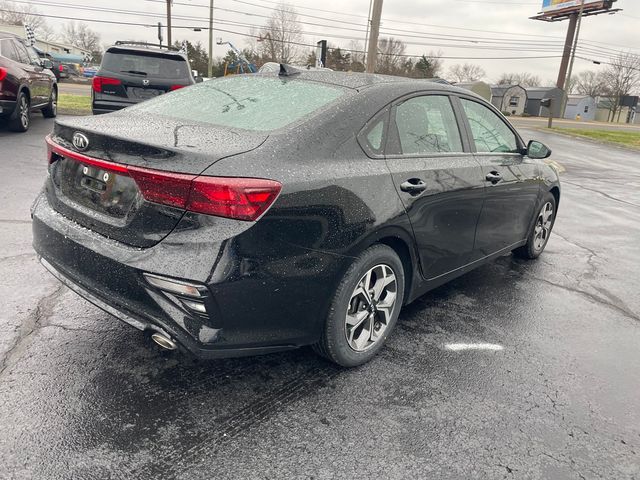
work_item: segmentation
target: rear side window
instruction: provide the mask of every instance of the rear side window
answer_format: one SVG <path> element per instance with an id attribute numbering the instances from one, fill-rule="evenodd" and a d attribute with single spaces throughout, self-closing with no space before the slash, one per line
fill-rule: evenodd
<path id="1" fill-rule="evenodd" d="M 5 57 L 16 62 L 20 62 L 20 59 L 14 47 L 12 39 L 4 39 L 0 41 L 0 54 Z"/>
<path id="2" fill-rule="evenodd" d="M 181 80 L 190 78 L 189 68 L 186 61 L 182 57 L 175 55 L 170 56 L 151 52 L 129 52 L 109 51 L 104 56 L 101 67 L 102 69 L 117 73 L 126 73 L 136 75 L 140 75 L 146 78 L 157 78 L 173 80 Z"/>
<path id="3" fill-rule="evenodd" d="M 402 154 L 422 154 L 456 152 L 462 152 L 463 150 L 459 129 L 451 103 L 448 96 L 438 95 L 430 95 L 411 98 L 396 107 L 396 114 L 395 118 L 398 131 Z"/>
<path id="4" fill-rule="evenodd" d="M 461 99 L 464 110 L 468 118 L 475 143 L 478 152 L 488 152 L 513 153 L 518 151 L 516 136 L 498 115 L 485 106 L 473 101 Z"/>
<path id="5" fill-rule="evenodd" d="M 209 81 L 156 98 L 129 108 L 129 109 L 187 120 L 203 122 L 221 126 L 257 131 L 270 131 L 285 127 L 333 102 L 346 93 L 345 89 L 320 83 L 251 76 L 238 76 L 235 75 Z"/>

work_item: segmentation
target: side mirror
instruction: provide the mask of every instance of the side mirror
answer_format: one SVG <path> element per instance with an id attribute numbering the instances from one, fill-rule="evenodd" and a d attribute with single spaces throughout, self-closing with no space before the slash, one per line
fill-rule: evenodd
<path id="1" fill-rule="evenodd" d="M 546 159 L 552 154 L 552 150 L 542 143 L 534 140 L 532 140 L 528 143 L 526 155 L 533 159 Z"/>
<path id="2" fill-rule="evenodd" d="M 51 60 L 47 59 L 42 59 L 41 64 L 44 69 L 53 69 L 53 64 Z"/>

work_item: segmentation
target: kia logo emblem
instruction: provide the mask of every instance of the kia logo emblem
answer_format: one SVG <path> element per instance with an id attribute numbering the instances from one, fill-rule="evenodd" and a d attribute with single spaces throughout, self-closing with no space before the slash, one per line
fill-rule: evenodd
<path id="1" fill-rule="evenodd" d="M 74 147 L 78 150 L 85 150 L 87 149 L 89 145 L 89 140 L 84 134 L 77 132 L 73 134 L 72 142 Z"/>
<path id="2" fill-rule="evenodd" d="M 150 83 L 151 82 L 147 79 L 143 79 L 142 82 L 144 86 L 148 86 Z"/>

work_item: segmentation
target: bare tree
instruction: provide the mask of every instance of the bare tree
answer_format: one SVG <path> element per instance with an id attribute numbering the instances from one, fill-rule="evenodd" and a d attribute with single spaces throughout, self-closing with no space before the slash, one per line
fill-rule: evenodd
<path id="1" fill-rule="evenodd" d="M 449 68 L 449 77 L 456 82 L 473 82 L 485 77 L 486 73 L 480 66 L 468 63 L 462 64 L 456 64 Z"/>
<path id="2" fill-rule="evenodd" d="M 617 56 L 603 73 L 602 78 L 611 98 L 611 119 L 615 121 L 617 113 L 619 115 L 621 108 L 620 102 L 622 97 L 629 94 L 640 85 L 640 55 L 628 53 L 624 53 Z"/>
<path id="3" fill-rule="evenodd" d="M 65 25 L 62 33 L 62 37 L 64 41 L 77 47 L 85 49 L 94 52 L 100 52 L 100 36 L 95 32 L 89 28 L 87 24 L 81 23 L 70 22 Z"/>
<path id="4" fill-rule="evenodd" d="M 405 73 L 405 58 L 404 54 L 407 46 L 401 40 L 390 37 L 388 38 L 381 38 L 378 42 L 378 58 L 376 68 L 376 72 L 379 73 L 393 75 L 400 75 Z"/>
<path id="5" fill-rule="evenodd" d="M 290 5 L 285 3 L 280 3 L 274 10 L 267 22 L 266 27 L 259 32 L 260 42 L 258 49 L 265 61 L 273 61 L 281 63 L 294 63 L 300 56 L 300 44 L 303 39 L 301 26 L 299 22 L 296 10 Z"/>
<path id="6" fill-rule="evenodd" d="M 10 25 L 30 25 L 37 34 L 39 29 L 46 23 L 43 17 L 35 15 L 39 12 L 30 5 L 17 5 L 11 1 L 0 0 L 0 23 L 4 23 Z"/>
<path id="7" fill-rule="evenodd" d="M 526 72 L 520 73 L 509 73 L 503 74 L 500 78 L 497 83 L 500 85 L 519 85 L 523 87 L 535 87 L 541 85 L 541 79 L 537 76 Z"/>
<path id="8" fill-rule="evenodd" d="M 588 71 L 583 71 L 574 77 L 575 83 L 575 91 L 579 94 L 594 97 L 607 94 L 607 90 L 604 78 L 602 72 Z"/>
<path id="9" fill-rule="evenodd" d="M 59 35 L 57 31 L 47 23 L 43 23 L 36 31 L 36 35 L 37 39 L 42 41 L 47 42 L 55 41 L 59 39 Z"/>

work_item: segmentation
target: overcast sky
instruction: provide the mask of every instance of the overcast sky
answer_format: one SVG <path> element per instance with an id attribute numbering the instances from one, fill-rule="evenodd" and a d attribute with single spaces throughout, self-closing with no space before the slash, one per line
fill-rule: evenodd
<path id="1" fill-rule="evenodd" d="M 545 83 L 555 83 L 560 59 L 553 58 L 489 60 L 477 57 L 556 57 L 561 55 L 568 22 L 547 23 L 528 19 L 539 11 L 542 0 L 385 0 L 382 15 L 382 34 L 415 43 L 407 46 L 407 54 L 420 54 L 437 50 L 445 57 L 464 57 L 468 59 L 445 59 L 445 70 L 455 63 L 470 62 L 480 65 L 487 73 L 487 81 L 495 81 L 501 73 L 527 71 L 540 76 Z M 331 44 L 348 47 L 351 37 L 359 37 L 363 44 L 370 0 L 289 0 L 299 14 L 305 36 L 305 42 L 312 44 L 325 37 Z M 604 61 L 618 51 L 640 52 L 640 0 L 618 0 L 615 6 L 625 10 L 615 15 L 601 15 L 584 19 L 581 38 L 586 41 L 582 56 Z M 41 13 L 70 17 L 154 24 L 161 20 L 164 24 L 165 5 L 162 0 L 95 0 L 89 3 L 81 0 L 28 0 Z M 227 24 L 233 22 L 261 26 L 277 4 L 272 0 L 215 0 L 214 28 L 249 34 L 249 27 Z M 107 44 L 119 39 L 157 41 L 155 28 L 88 23 L 101 35 L 102 43 Z M 174 25 L 207 27 L 208 0 L 174 0 Z M 196 32 L 186 29 L 174 29 L 173 38 L 207 43 L 208 31 Z M 137 14 L 107 13 L 54 6 L 55 3 L 93 8 L 100 7 L 125 10 Z M 246 46 L 246 36 L 218 31 L 214 35 L 242 47 Z M 604 68 L 578 58 L 574 71 Z M 226 48 L 216 45 L 214 53 L 217 57 L 225 54 Z M 59 26 L 62 20 L 48 19 L 51 25 Z"/>

